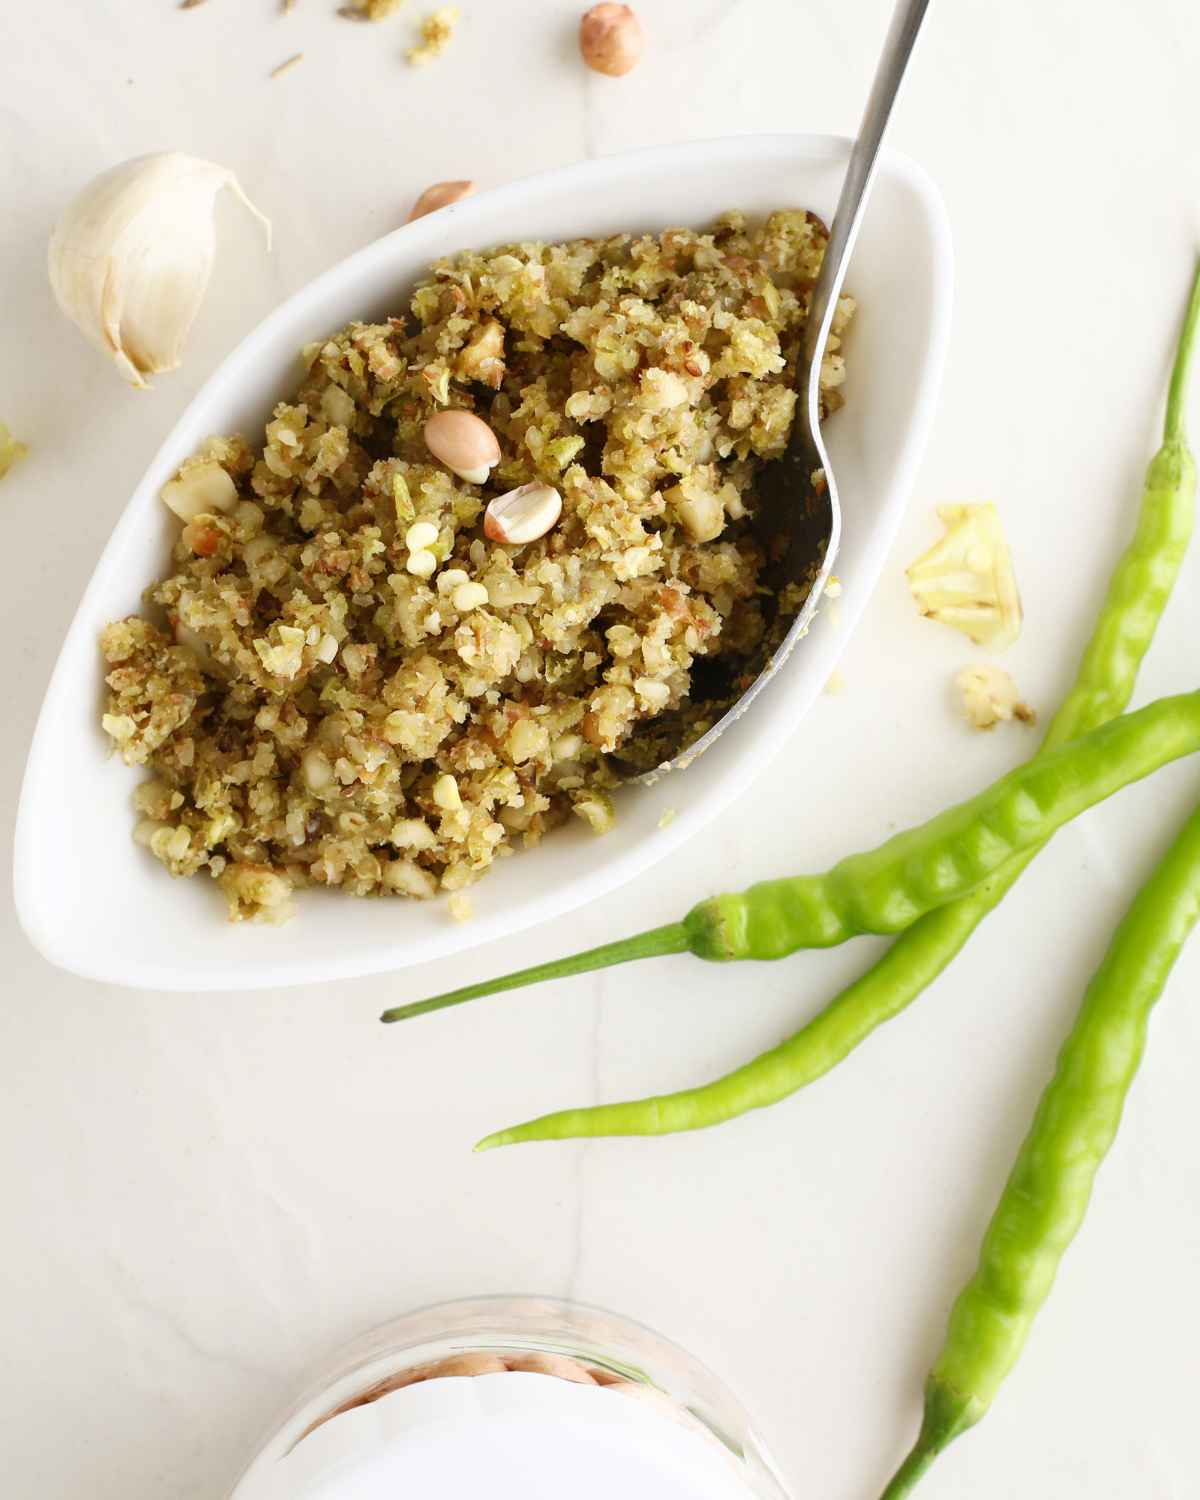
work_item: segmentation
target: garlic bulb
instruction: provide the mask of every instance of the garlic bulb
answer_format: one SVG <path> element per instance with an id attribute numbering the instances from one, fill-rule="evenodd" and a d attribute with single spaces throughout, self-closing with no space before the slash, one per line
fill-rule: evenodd
<path id="1" fill-rule="evenodd" d="M 147 375 L 175 369 L 207 286 L 214 253 L 213 203 L 218 192 L 227 187 L 265 225 L 269 244 L 270 224 L 247 199 L 231 170 L 175 151 L 133 158 L 98 176 L 73 200 L 51 237 L 48 260 L 51 285 L 60 307 L 96 347 L 109 356 L 129 383 L 144 389 Z"/>

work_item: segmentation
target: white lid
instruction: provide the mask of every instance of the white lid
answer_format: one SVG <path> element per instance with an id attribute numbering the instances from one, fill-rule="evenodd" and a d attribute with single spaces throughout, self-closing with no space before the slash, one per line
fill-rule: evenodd
<path id="1" fill-rule="evenodd" d="M 596 1500 L 753 1500 L 739 1462 L 707 1431 L 675 1421 L 658 1408 L 608 1388 L 578 1384 L 536 1373 L 511 1372 L 469 1377 L 445 1377 L 410 1385 L 328 1420 L 276 1461 L 254 1465 L 236 1491 L 236 1500 L 393 1500 L 406 1494 L 454 1500 L 486 1496 L 488 1500 Z"/>

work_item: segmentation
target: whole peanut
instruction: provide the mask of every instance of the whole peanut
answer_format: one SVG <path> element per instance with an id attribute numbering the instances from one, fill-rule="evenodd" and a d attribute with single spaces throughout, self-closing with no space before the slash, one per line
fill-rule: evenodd
<path id="1" fill-rule="evenodd" d="M 645 34 L 641 22 L 630 6 L 605 0 L 589 9 L 581 19 L 579 41 L 582 58 L 590 69 L 617 78 L 631 71 L 641 59 L 645 48 Z"/>
<path id="2" fill-rule="evenodd" d="M 455 180 L 436 183 L 425 189 L 416 200 L 406 222 L 411 222 L 448 205 L 461 200 L 475 192 L 476 184 L 469 180 Z"/>

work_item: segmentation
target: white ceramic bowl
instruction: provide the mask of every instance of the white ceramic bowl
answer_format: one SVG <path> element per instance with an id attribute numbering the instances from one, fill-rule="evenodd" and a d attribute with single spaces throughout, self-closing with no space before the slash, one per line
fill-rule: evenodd
<path id="1" fill-rule="evenodd" d="M 296 384 L 299 346 L 350 321 L 395 311 L 428 262 L 448 252 L 526 238 L 556 239 L 680 225 L 703 226 L 728 206 L 756 212 L 792 205 L 831 215 L 849 147 L 831 136 L 740 137 L 650 150 L 560 169 L 478 195 L 392 233 L 328 271 L 269 316 L 215 372 L 168 437 L 125 509 L 83 597 L 51 680 L 33 740 L 18 815 L 14 880 L 19 917 L 30 939 L 49 960 L 81 975 L 137 986 L 196 990 L 272 986 L 389 971 L 552 919 L 624 883 L 679 847 L 748 786 L 789 737 L 827 679 L 873 587 L 901 515 L 930 421 L 943 360 L 953 290 L 949 232 L 938 193 L 922 169 L 896 154 L 884 158 L 848 280 L 862 307 L 851 333 L 847 405 L 828 426 L 828 444 L 845 515 L 838 571 L 845 583 L 837 618 L 823 617 L 749 713 L 688 769 L 621 794 L 617 828 L 598 841 L 580 825 L 556 833 L 535 850 L 498 865 L 473 892 L 474 918 L 461 926 L 448 921 L 443 903 L 355 900 L 332 891 L 303 892 L 295 920 L 281 927 L 225 922 L 222 899 L 206 878 L 175 882 L 132 838 L 134 776 L 109 750 L 98 724 L 101 663 L 96 641 L 104 622 L 137 610 L 142 589 L 164 569 L 174 524 L 157 495 L 178 464 L 212 433 L 242 431 L 253 437 L 276 400 Z"/>

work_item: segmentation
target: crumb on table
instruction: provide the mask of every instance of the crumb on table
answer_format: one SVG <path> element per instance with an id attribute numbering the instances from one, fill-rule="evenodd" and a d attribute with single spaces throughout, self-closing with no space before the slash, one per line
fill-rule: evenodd
<path id="1" fill-rule="evenodd" d="M 421 44 L 408 50 L 405 57 L 412 66 L 423 66 L 435 59 L 447 48 L 459 18 L 459 9 L 455 6 L 445 6 L 427 15 L 420 25 Z"/>

